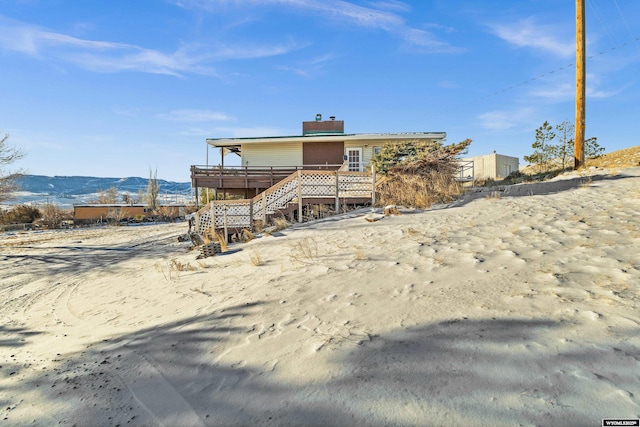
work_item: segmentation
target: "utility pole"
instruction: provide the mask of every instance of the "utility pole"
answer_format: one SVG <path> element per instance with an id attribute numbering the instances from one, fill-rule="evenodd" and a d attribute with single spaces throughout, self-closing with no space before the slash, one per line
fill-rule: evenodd
<path id="1" fill-rule="evenodd" d="M 575 128 L 574 155 L 574 170 L 584 166 L 585 161 L 584 148 L 585 118 L 585 79 L 586 81 L 585 46 L 585 5 L 584 0 L 576 0 L 576 105 Z"/>

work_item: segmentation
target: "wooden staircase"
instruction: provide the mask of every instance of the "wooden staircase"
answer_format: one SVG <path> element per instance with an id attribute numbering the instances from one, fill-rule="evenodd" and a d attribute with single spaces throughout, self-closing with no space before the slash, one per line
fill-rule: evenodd
<path id="1" fill-rule="evenodd" d="M 302 207 L 311 204 L 334 204 L 338 213 L 341 204 L 375 202 L 375 172 L 328 171 L 324 170 L 298 170 L 260 194 L 251 199 L 231 200 L 216 200 L 210 202 L 195 214 L 195 231 L 203 235 L 208 232 L 224 229 L 252 229 L 254 221 L 260 221 L 265 225 L 273 215 L 298 211 L 298 221 L 302 221 Z"/>

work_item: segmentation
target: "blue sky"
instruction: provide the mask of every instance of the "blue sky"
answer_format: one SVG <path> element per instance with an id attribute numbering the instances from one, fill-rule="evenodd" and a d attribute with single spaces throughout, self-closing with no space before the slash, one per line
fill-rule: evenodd
<path id="1" fill-rule="evenodd" d="M 357 1 L 329 0 L 0 0 L 0 132 L 10 134 L 10 143 L 27 151 L 27 157 L 13 166 L 41 175 L 149 176 L 149 168 L 157 169 L 158 178 L 188 182 L 190 165 L 206 163 L 206 137 L 230 137 L 300 135 L 303 120 L 313 120 L 317 112 L 344 120 L 346 133 L 446 131 L 450 143 L 472 138 L 470 156 L 496 152 L 521 157 L 530 153 L 536 129 L 546 120 L 554 124 L 574 120 L 575 4 L 573 0 L 361 0 Z M 640 144 L 640 0 L 586 0 L 587 40 L 587 137 L 595 137 L 609 151 Z M 209 164 L 219 164 L 219 154 L 210 149 Z"/>

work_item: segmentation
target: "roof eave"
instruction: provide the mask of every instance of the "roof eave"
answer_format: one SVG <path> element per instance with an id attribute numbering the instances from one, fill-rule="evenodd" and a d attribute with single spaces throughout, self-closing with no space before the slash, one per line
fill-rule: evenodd
<path id="1" fill-rule="evenodd" d="M 245 144 L 276 143 L 295 143 L 307 141 L 323 142 L 336 141 L 356 141 L 387 140 L 392 141 L 396 140 L 419 139 L 442 139 L 446 138 L 446 132 L 407 132 L 405 133 L 365 134 L 319 134 L 300 136 L 267 137 L 247 138 L 207 138 L 206 143 L 214 147 L 218 147 L 239 146 Z"/>

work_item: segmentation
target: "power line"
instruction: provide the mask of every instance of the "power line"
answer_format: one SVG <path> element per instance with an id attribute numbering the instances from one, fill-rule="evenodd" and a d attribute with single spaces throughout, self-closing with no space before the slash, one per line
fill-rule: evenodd
<path id="1" fill-rule="evenodd" d="M 524 86 L 544 78 L 549 77 L 554 74 L 559 73 L 567 68 L 574 69 L 575 64 L 570 63 L 553 70 L 549 71 L 503 88 L 495 90 L 495 91 L 478 98 L 469 101 L 463 104 L 459 104 L 448 109 L 440 111 L 441 114 L 455 111 L 463 105 L 468 105 L 494 97 L 522 86 Z M 610 48 L 589 56 L 587 57 L 588 61 L 596 58 L 619 49 L 615 46 Z M 640 37 L 636 37 L 619 45 L 620 48 L 627 46 L 631 44 L 636 44 L 640 41 Z"/>
<path id="2" fill-rule="evenodd" d="M 594 15 L 599 20 L 602 27 L 614 46 L 617 44 L 611 33 L 608 28 L 607 22 L 603 17 L 599 10 L 595 4 L 595 0 L 587 0 L 588 3 Z"/>
<path id="3" fill-rule="evenodd" d="M 628 24 L 627 20 L 626 20 L 622 11 L 617 1 L 618 0 L 614 0 L 614 2 L 621 17 L 625 25 L 628 32 L 633 40 L 634 36 Z M 636 42 L 635 44 L 639 51 L 640 51 L 640 46 L 637 42 L 638 38 L 635 38 Z"/>

